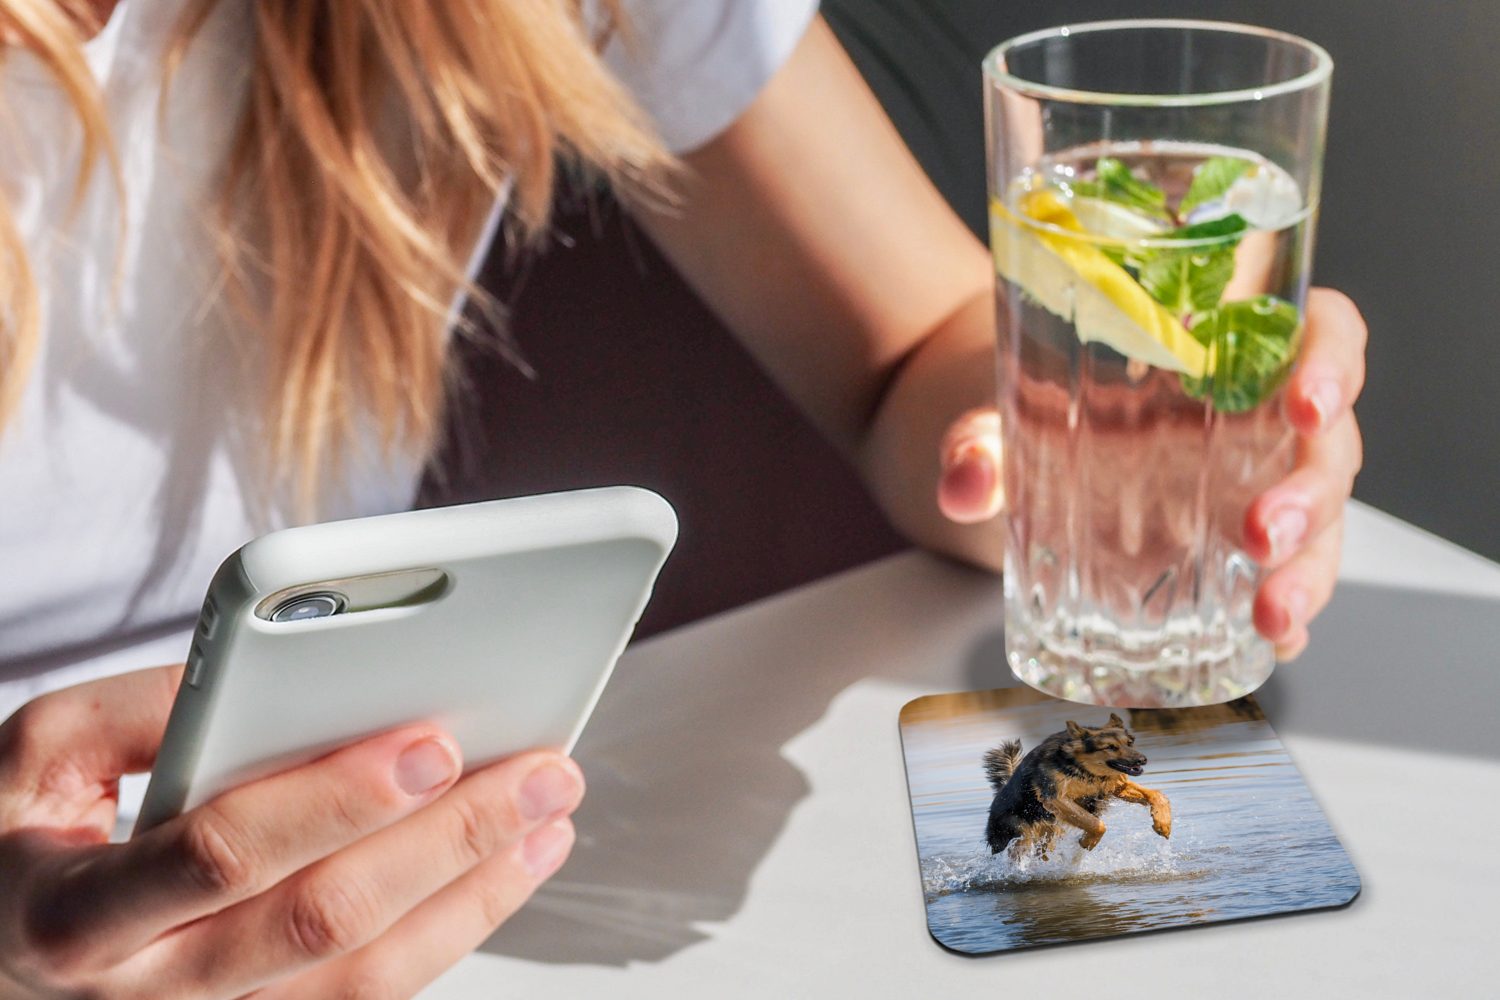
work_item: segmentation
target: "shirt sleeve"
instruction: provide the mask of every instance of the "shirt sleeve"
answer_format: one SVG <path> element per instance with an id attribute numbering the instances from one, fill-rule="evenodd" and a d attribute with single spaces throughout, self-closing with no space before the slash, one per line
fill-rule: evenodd
<path id="1" fill-rule="evenodd" d="M 653 121 L 670 151 L 679 154 L 689 152 L 709 142 L 736 120 L 788 58 L 817 12 L 817 0 L 625 0 L 623 7 L 629 28 L 616 32 L 603 53 L 607 62 Z"/>

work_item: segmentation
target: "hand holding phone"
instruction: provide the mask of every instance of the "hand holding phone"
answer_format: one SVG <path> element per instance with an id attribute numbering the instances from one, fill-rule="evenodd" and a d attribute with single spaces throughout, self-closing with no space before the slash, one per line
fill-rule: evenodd
<path id="1" fill-rule="evenodd" d="M 0 997 L 90 996 L 234 998 L 269 985 L 267 996 L 312 998 L 351 994 L 359 982 L 376 980 L 393 995 L 411 995 L 491 934 L 566 857 L 574 835 L 567 816 L 582 797 L 582 780 L 575 764 L 556 752 L 527 752 L 459 777 L 463 764 L 453 738 L 431 724 L 397 728 L 281 773 L 242 785 L 123 844 L 108 844 L 117 778 L 151 764 L 182 668 L 169 666 L 117 676 L 48 694 L 25 706 L 0 728 Z"/>
<path id="2" fill-rule="evenodd" d="M 0 727 L 0 867 L 13 891 L 0 893 L 0 995 L 26 997 L 85 992 L 113 996 L 237 996 L 269 985 L 268 996 L 336 996 L 370 980 L 397 994 L 413 993 L 486 938 L 566 857 L 574 838 L 569 816 L 583 793 L 578 767 L 556 751 L 525 751 L 466 773 L 460 740 L 437 721 L 400 723 L 321 755 L 305 746 L 293 755 L 314 757 L 233 786 L 182 814 L 164 815 L 125 844 L 107 845 L 118 777 L 150 765 L 183 671 L 175 666 L 109 678 L 37 698 Z M 553 524 L 584 547 L 645 534 L 657 550 L 628 619 L 632 622 L 672 536 L 651 499 L 611 492 L 605 524 L 581 531 L 577 518 L 599 508 L 595 497 Z M 582 710 L 546 718 L 541 724 L 571 742 L 613 661 L 612 653 L 595 670 Z M 504 533 L 506 552 L 553 552 L 558 535 L 539 529 Z M 199 669 L 239 673 L 250 660 L 224 658 L 230 645 L 199 651 Z M 183 752 L 172 788 L 205 789 L 200 758 Z M 202 745 L 217 714 L 191 701 L 190 728 Z M 297 606 L 300 595 L 277 593 L 275 602 L 251 601 L 250 611 Z M 511 712 L 542 718 L 520 688 Z M 201 672 L 198 688 L 183 686 L 173 715 L 205 689 Z M 301 612 L 290 620 L 315 624 L 321 616 Z M 542 560 L 555 570 L 575 562 Z M 267 766 L 250 752 L 251 770 Z M 264 698 L 264 685 L 244 688 Z"/>

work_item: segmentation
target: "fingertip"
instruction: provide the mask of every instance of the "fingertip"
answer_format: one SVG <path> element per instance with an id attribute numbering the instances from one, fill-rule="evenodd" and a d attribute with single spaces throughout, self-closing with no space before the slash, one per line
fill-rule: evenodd
<path id="1" fill-rule="evenodd" d="M 582 769 L 575 759 L 562 752 L 554 750 L 545 750 L 540 752 L 543 760 L 559 768 L 577 788 L 578 801 L 586 791 L 586 779 Z"/>
<path id="2" fill-rule="evenodd" d="M 993 447 L 998 448 L 1000 423 L 998 411 L 991 405 L 970 410 L 961 415 L 950 424 L 939 446 L 939 451 L 945 465 L 952 464 L 964 450 L 977 446 L 984 447 L 987 442 L 993 442 Z"/>
<path id="3" fill-rule="evenodd" d="M 1270 521 L 1269 512 L 1271 501 L 1269 497 L 1263 495 L 1251 503 L 1245 514 L 1242 530 L 1242 544 L 1247 554 L 1253 559 L 1264 566 L 1272 562 L 1272 541 L 1269 530 Z"/>
<path id="4" fill-rule="evenodd" d="M 1304 652 L 1310 641 L 1310 633 L 1306 626 L 1301 626 L 1291 632 L 1287 637 L 1276 643 L 1275 654 L 1278 662 L 1286 663 L 1296 659 Z"/>
<path id="5" fill-rule="evenodd" d="M 1284 563 L 1304 545 L 1313 527 L 1311 505 L 1300 493 L 1285 488 L 1258 497 L 1246 512 L 1242 533 L 1246 552 L 1261 565 L 1271 566 Z"/>
<path id="6" fill-rule="evenodd" d="M 528 871 L 538 880 L 546 879 L 556 872 L 567 859 L 576 840 L 576 831 L 570 819 L 562 818 L 545 825 L 530 833 L 521 844 L 521 859 Z"/>
<path id="7" fill-rule="evenodd" d="M 398 755 L 414 745 L 425 742 L 433 743 L 452 759 L 457 769 L 461 770 L 464 763 L 462 748 L 446 728 L 431 722 L 420 722 L 391 729 L 345 748 L 349 750 L 368 748 L 378 753 Z"/>
<path id="8" fill-rule="evenodd" d="M 1280 643 L 1287 641 L 1294 636 L 1295 631 L 1305 627 L 1311 603 L 1310 593 L 1299 583 L 1294 583 L 1275 591 L 1263 586 L 1255 599 L 1252 611 L 1255 626 L 1262 636 L 1273 642 Z"/>
<path id="9" fill-rule="evenodd" d="M 524 774 L 546 767 L 554 767 L 562 770 L 581 785 L 584 780 L 583 772 L 576 760 L 559 749 L 553 748 L 538 748 L 521 752 L 489 766 L 498 767 L 518 767 Z"/>
<path id="10" fill-rule="evenodd" d="M 993 455 L 983 445 L 975 444 L 958 453 L 945 467 L 939 482 L 938 503 L 941 512 L 952 521 L 962 524 L 979 523 L 994 517 L 1001 507 L 1001 492 L 998 467 Z"/>
<path id="11" fill-rule="evenodd" d="M 1263 587 L 1257 594 L 1252 606 L 1252 617 L 1255 628 L 1263 638 L 1277 643 L 1289 630 L 1291 623 L 1283 605 L 1279 598 L 1269 593 Z"/>
<path id="12" fill-rule="evenodd" d="M 581 803 L 585 790 L 582 771 L 573 760 L 560 754 L 549 753 L 540 755 L 539 759 L 532 762 L 529 771 L 519 787 L 518 801 L 521 817 L 532 822 L 554 819 L 569 815 Z"/>
<path id="13" fill-rule="evenodd" d="M 461 755 L 455 741 L 441 733 L 429 733 L 408 744 L 398 755 L 393 770 L 393 775 L 397 784 L 409 797 L 423 797 L 451 785 L 461 774 Z"/>
<path id="14" fill-rule="evenodd" d="M 1295 429 L 1306 436 L 1321 433 L 1332 427 L 1342 413 L 1345 402 L 1345 394 L 1339 378 L 1321 372 L 1309 372 L 1301 375 L 1296 382 L 1296 391 L 1288 395 L 1287 414 Z"/>
<path id="15" fill-rule="evenodd" d="M 1304 436 L 1316 435 L 1320 429 L 1321 414 L 1311 404 L 1305 394 L 1299 391 L 1287 393 L 1284 408 L 1288 422 L 1297 433 Z"/>

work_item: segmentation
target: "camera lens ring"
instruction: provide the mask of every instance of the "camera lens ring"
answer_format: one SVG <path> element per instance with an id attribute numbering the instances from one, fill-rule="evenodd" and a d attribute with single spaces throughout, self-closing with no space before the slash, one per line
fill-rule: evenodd
<path id="1" fill-rule="evenodd" d="M 277 604 L 268 617 L 269 621 L 276 623 L 288 623 L 305 621 L 328 617 L 342 613 L 346 609 L 347 601 L 343 595 L 334 591 L 317 591 L 294 595 Z"/>

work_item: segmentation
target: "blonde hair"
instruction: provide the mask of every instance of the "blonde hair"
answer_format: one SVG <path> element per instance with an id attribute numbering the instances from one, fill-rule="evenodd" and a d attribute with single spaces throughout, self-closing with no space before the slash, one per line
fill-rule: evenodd
<path id="1" fill-rule="evenodd" d="M 516 241 L 533 237 L 545 227 L 560 162 L 586 165 L 639 191 L 671 164 L 653 130 L 598 56 L 604 35 L 590 36 L 580 0 L 256 0 L 253 64 L 244 114 L 224 168 L 216 221 L 230 300 L 265 338 L 266 412 L 273 463 L 298 479 L 306 498 L 365 416 L 372 418 L 386 449 L 427 449 L 441 426 L 446 332 L 453 297 L 468 288 L 464 266 L 493 203 L 508 183 L 507 234 Z M 97 28 L 87 0 L 0 0 L 0 27 L 42 59 L 71 101 L 84 135 L 77 190 L 82 193 L 102 156 L 119 177 L 99 92 L 82 56 L 83 33 Z M 0 203 L 0 428 L 16 407 L 39 339 L 37 297 L 20 237 L 6 207 Z M 218 0 L 192 0 L 163 69 L 169 77 Z M 383 134 L 393 102 L 405 130 L 394 144 Z M 618 28 L 619 0 L 603 0 L 608 26 Z"/>

